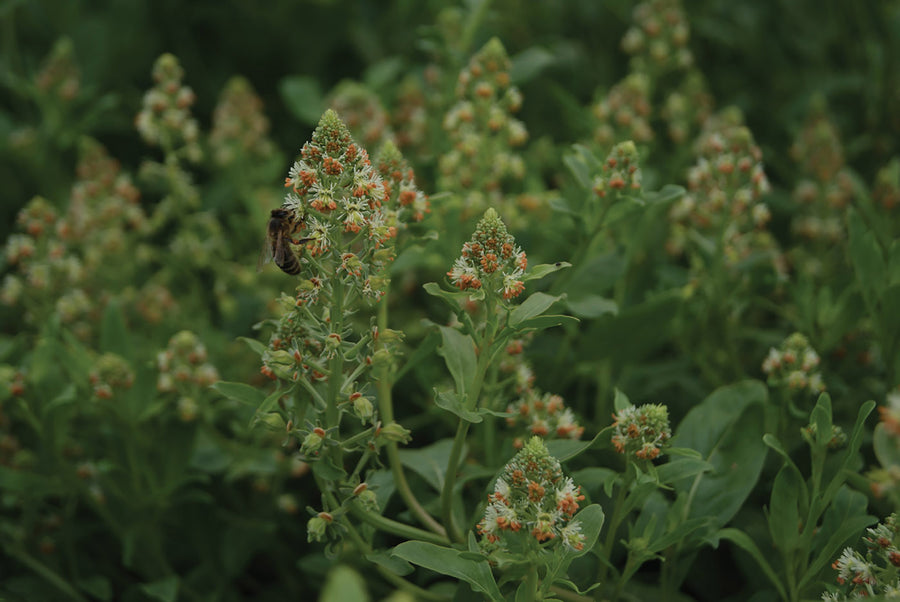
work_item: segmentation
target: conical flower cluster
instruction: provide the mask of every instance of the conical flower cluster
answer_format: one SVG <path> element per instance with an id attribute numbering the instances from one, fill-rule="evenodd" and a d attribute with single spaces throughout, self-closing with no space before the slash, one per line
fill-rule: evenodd
<path id="1" fill-rule="evenodd" d="M 671 437 L 671 431 L 669 423 L 667 406 L 660 404 L 645 404 L 641 406 L 630 406 L 616 413 L 612 441 L 614 447 L 620 453 L 633 456 L 638 459 L 645 460 L 652 460 L 658 457 L 661 450 Z"/>
<path id="2" fill-rule="evenodd" d="M 396 228 L 386 222 L 381 204 L 389 199 L 389 190 L 371 163 L 367 152 L 353 141 L 347 128 L 334 111 L 328 110 L 323 116 L 310 141 L 303 146 L 300 159 L 293 164 L 284 185 L 290 189 L 282 206 L 300 225 L 299 240 L 305 239 L 305 251 L 316 260 L 314 274 L 304 273 L 313 283 L 303 300 L 314 301 L 319 289 L 327 284 L 327 279 L 336 276 L 351 280 L 363 293 L 376 299 L 381 297 L 379 275 L 393 257 L 392 252 L 380 248 L 396 234 Z"/>
<path id="3" fill-rule="evenodd" d="M 514 237 L 508 233 L 506 227 L 494 209 L 488 209 L 479 223 L 471 239 L 463 245 L 461 255 L 447 274 L 453 284 L 462 290 L 486 288 L 484 289 L 501 294 L 504 299 L 510 299 L 518 296 L 524 289 L 523 277 L 527 264 L 526 254 L 515 243 Z"/>
<path id="4" fill-rule="evenodd" d="M 560 542 L 570 549 L 583 550 L 585 540 L 579 521 L 571 519 L 579 508 L 579 502 L 584 499 L 579 486 L 563 474 L 559 461 L 550 455 L 541 437 L 533 437 L 504 468 L 495 485 L 494 492 L 488 496 L 488 504 L 483 517 L 477 528 L 487 547 L 502 546 L 508 538 L 522 537 L 531 538 L 539 543 Z"/>

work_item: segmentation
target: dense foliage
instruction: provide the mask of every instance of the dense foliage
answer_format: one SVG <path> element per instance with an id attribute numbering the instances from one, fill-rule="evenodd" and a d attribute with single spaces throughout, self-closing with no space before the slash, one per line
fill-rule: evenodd
<path id="1" fill-rule="evenodd" d="M 0 597 L 4 600 L 632 600 L 837 600 L 900 593 L 900 242 L 900 5 L 887 2 L 584 1 L 342 2 L 41 2 L 6 2 L 0 10 L 0 176 L 3 180 L 0 323 Z"/>

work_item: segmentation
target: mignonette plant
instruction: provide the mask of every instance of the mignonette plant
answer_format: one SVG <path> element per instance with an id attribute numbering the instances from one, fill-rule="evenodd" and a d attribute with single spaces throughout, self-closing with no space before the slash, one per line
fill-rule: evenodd
<path id="1" fill-rule="evenodd" d="M 279 600 L 711 601 L 886 599 L 900 597 L 900 218 L 900 145 L 897 7 L 890 3 L 772 3 L 663 0 L 505 4 L 498 0 L 416 4 L 359 2 L 345 10 L 275 1 L 268 11 L 210 7 L 199 12 L 138 0 L 103 12 L 76 1 L 61 8 L 38 0 L 5 6 L 0 71 L 0 170 L 4 183 L 0 342 L 0 599 L 141 602 Z M 229 45 L 185 44 L 199 29 Z"/>

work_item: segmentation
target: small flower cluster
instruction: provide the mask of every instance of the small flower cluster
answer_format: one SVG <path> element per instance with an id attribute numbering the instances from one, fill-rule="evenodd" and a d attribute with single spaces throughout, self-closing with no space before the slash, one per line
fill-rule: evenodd
<path id="1" fill-rule="evenodd" d="M 33 198 L 19 213 L 17 222 L 23 232 L 8 237 L 4 254 L 7 264 L 15 269 L 6 275 L 0 290 L 0 303 L 21 307 L 28 323 L 41 323 L 54 313 L 82 339 L 87 340 L 93 334 L 97 316 L 105 303 L 109 291 L 121 286 L 121 282 L 130 282 L 129 272 L 136 269 L 137 261 L 120 262 L 120 257 L 131 252 L 136 245 L 136 236 L 145 230 L 146 218 L 138 202 L 139 194 L 128 176 L 120 172 L 118 162 L 110 158 L 101 144 L 89 139 L 82 139 L 79 149 L 78 178 L 72 188 L 68 206 L 62 216 L 47 200 L 40 197 Z"/>
<path id="2" fill-rule="evenodd" d="M 89 376 L 90 381 L 94 391 L 94 395 L 99 399 L 111 399 L 126 389 L 130 389 L 134 382 L 134 373 L 129 363 L 121 356 L 111 353 L 103 353 L 95 362 Z"/>
<path id="3" fill-rule="evenodd" d="M 263 104 L 250 83 L 245 78 L 236 76 L 230 79 L 224 89 L 213 112 L 212 127 L 209 137 L 209 142 L 213 162 L 220 167 L 238 166 L 245 170 L 248 162 L 252 163 L 265 161 L 273 157 L 276 151 L 274 144 L 268 136 L 270 128 L 269 120 L 263 112 Z"/>
<path id="4" fill-rule="evenodd" d="M 184 71 L 176 57 L 170 54 L 164 54 L 156 60 L 152 72 L 155 86 L 144 94 L 142 109 L 136 117 L 135 125 L 145 141 L 152 146 L 159 146 L 167 153 L 179 151 L 189 160 L 195 162 L 200 160 L 202 153 L 199 141 L 199 127 L 197 121 L 192 117 L 190 109 L 197 97 L 192 89 L 182 84 Z"/>
<path id="5" fill-rule="evenodd" d="M 608 192 L 616 193 L 625 190 L 638 191 L 641 187 L 641 173 L 638 163 L 638 154 L 637 149 L 633 141 L 629 140 L 615 145 L 608 155 L 603 164 L 601 174 L 595 175 L 593 190 L 600 197 L 606 197 Z"/>
<path id="6" fill-rule="evenodd" d="M 579 508 L 579 502 L 584 500 L 580 487 L 563 474 L 559 461 L 550 455 L 541 437 L 532 437 L 505 467 L 496 482 L 493 493 L 488 496 L 488 505 L 477 529 L 483 538 L 482 545 L 489 549 L 503 548 L 507 539 L 520 537 L 539 544 L 562 545 L 571 550 L 582 550 L 585 544 L 580 522 L 572 519 Z"/>
<path id="7" fill-rule="evenodd" d="M 280 301 L 284 313 L 276 324 L 276 328 L 270 338 L 267 350 L 263 357 L 262 374 L 271 379 L 282 378 L 286 380 L 296 381 L 303 377 L 311 381 L 324 380 L 326 371 L 322 362 L 334 345 L 327 345 L 333 338 L 329 338 L 330 332 L 326 330 L 313 332 L 310 327 L 314 324 L 307 324 L 295 315 L 295 308 L 305 303 L 308 296 L 294 299 L 283 295 Z"/>
<path id="8" fill-rule="evenodd" d="M 50 53 L 44 61 L 35 79 L 35 88 L 42 95 L 49 97 L 54 97 L 64 102 L 71 102 L 77 97 L 81 87 L 81 75 L 75 56 L 73 42 L 68 38 L 60 38 L 55 43 Z"/>
<path id="9" fill-rule="evenodd" d="M 818 103 L 812 109 L 804 127 L 799 133 L 791 149 L 791 154 L 807 177 L 798 182 L 794 189 L 793 198 L 798 205 L 799 211 L 792 221 L 792 230 L 801 237 L 810 240 L 823 240 L 830 245 L 845 238 L 844 209 L 852 202 L 854 194 L 853 180 L 845 166 L 843 149 L 835 126 L 829 118 L 823 103 Z M 820 258 L 809 258 L 804 262 L 809 270 L 820 262 Z"/>
<path id="10" fill-rule="evenodd" d="M 359 141 L 367 148 L 377 148 L 386 141 L 394 138 L 389 122 L 389 115 L 382 105 L 377 95 L 365 85 L 352 81 L 347 80 L 338 84 L 331 93 L 327 105 L 341 117 L 354 139 Z"/>
<path id="11" fill-rule="evenodd" d="M 159 372 L 156 382 L 156 387 L 160 392 L 167 393 L 177 392 L 187 396 L 199 388 L 205 388 L 219 380 L 219 373 L 215 366 L 209 362 L 205 347 L 198 336 L 189 330 L 183 330 L 170 338 L 165 351 L 160 351 L 156 357 L 156 366 Z"/>
<path id="12" fill-rule="evenodd" d="M 418 156 L 429 154 L 424 151 L 428 125 L 428 114 L 425 94 L 420 80 L 413 76 L 408 76 L 400 83 L 392 114 L 392 125 L 395 132 L 395 139 L 398 147 L 408 152 L 412 151 Z"/>
<path id="13" fill-rule="evenodd" d="M 661 116 L 667 123 L 669 137 L 677 144 L 682 144 L 695 136 L 700 130 L 708 118 L 712 115 L 714 102 L 701 72 L 692 69 L 685 76 L 678 88 L 669 94 L 664 101 L 661 112 Z"/>
<path id="14" fill-rule="evenodd" d="M 825 386 L 821 373 L 817 371 L 820 361 L 820 357 L 802 334 L 795 333 L 786 338 L 778 349 L 770 348 L 769 352 L 762 365 L 762 370 L 767 376 L 767 383 L 773 387 L 785 387 L 791 391 L 807 391 L 811 394 L 817 395 L 825 390 Z"/>
<path id="15" fill-rule="evenodd" d="M 318 290 L 328 286 L 328 279 L 336 277 L 350 280 L 358 292 L 377 300 L 382 296 L 386 269 L 393 256 L 391 248 L 380 249 L 396 235 L 396 228 L 387 223 L 382 205 L 390 200 L 390 186 L 386 186 L 370 161 L 367 152 L 353 141 L 347 128 L 334 111 L 328 109 L 321 119 L 309 142 L 303 146 L 300 159 L 293 164 L 285 183 L 290 190 L 282 206 L 298 218 L 304 226 L 299 236 L 308 239 L 305 250 L 315 259 L 316 272 L 310 276 L 313 286 L 302 292 L 306 301 L 314 302 L 318 296 Z"/>
<path id="16" fill-rule="evenodd" d="M 682 253 L 689 241 L 691 230 L 714 237 L 725 260 L 725 265 L 732 267 L 754 253 L 764 253 L 771 256 L 777 270 L 781 265 L 776 241 L 765 228 L 772 214 L 761 198 L 770 188 L 761 163 L 761 152 L 749 130 L 741 124 L 743 118 L 737 110 L 724 112 L 708 120 L 697 144 L 698 161 L 687 173 L 689 192 L 670 209 L 670 219 L 673 223 L 672 232 L 666 246 L 670 253 L 677 255 Z"/>
<path id="17" fill-rule="evenodd" d="M 563 398 L 558 395 L 547 393 L 542 394 L 531 388 L 522 398 L 507 407 L 507 412 L 514 416 L 507 418 L 507 424 L 512 427 L 518 426 L 526 428 L 530 434 L 546 438 L 557 438 L 580 439 L 584 431 L 584 427 L 579 425 L 576 416 L 570 408 L 565 407 Z M 514 444 L 516 448 L 520 448 L 525 444 L 521 438 L 516 438 Z"/>
<path id="18" fill-rule="evenodd" d="M 394 142 L 388 140 L 380 149 L 375 160 L 375 167 L 383 180 L 383 184 L 387 192 L 387 198 L 384 204 L 385 221 L 395 227 L 421 221 L 430 210 L 429 202 L 425 194 L 417 188 L 413 171 L 406 160 L 402 155 Z"/>
<path id="19" fill-rule="evenodd" d="M 876 176 L 872 192 L 872 199 L 882 210 L 890 214 L 900 203 L 900 158 L 896 157 L 885 166 L 879 170 Z M 896 221 L 896 216 L 892 214 L 892 219 Z"/>
<path id="20" fill-rule="evenodd" d="M 615 413 L 614 431 L 611 441 L 617 452 L 642 460 L 652 460 L 657 458 L 671 437 L 671 431 L 669 423 L 667 406 L 660 404 L 646 404 L 639 406 L 632 405 Z"/>
<path id="21" fill-rule="evenodd" d="M 649 121 L 651 114 L 651 82 L 647 75 L 640 73 L 633 73 L 616 84 L 597 102 L 593 105 L 592 112 L 597 121 L 594 131 L 594 141 L 603 147 L 609 147 L 618 140 L 632 140 L 638 143 L 647 143 L 655 137 Z"/>
<path id="22" fill-rule="evenodd" d="M 831 437 L 826 445 L 827 449 L 832 450 L 837 450 L 843 448 L 846 444 L 848 439 L 846 434 L 840 426 L 836 425 L 832 425 L 831 432 Z M 811 445 L 815 440 L 817 432 L 817 427 L 816 423 L 809 423 L 803 430 L 803 436 Z"/>
<path id="23" fill-rule="evenodd" d="M 693 56 L 688 46 L 690 32 L 689 25 L 680 0 L 648 0 L 637 5 L 633 12 L 633 24 L 627 31 L 622 40 L 622 49 L 632 57 L 632 69 L 651 74 L 657 77 L 674 70 L 685 69 L 693 64 Z"/>
<path id="24" fill-rule="evenodd" d="M 865 555 L 849 547 L 845 548 L 840 557 L 832 564 L 832 568 L 838 572 L 837 581 L 843 589 L 824 593 L 822 599 L 826 602 L 834 602 L 878 596 L 886 598 L 900 598 L 900 580 L 897 576 L 897 567 L 900 567 L 900 548 L 898 548 L 900 528 L 896 514 L 892 514 L 873 528 L 868 528 L 863 540 L 866 547 Z"/>
<path id="25" fill-rule="evenodd" d="M 464 193 L 464 205 L 473 213 L 480 212 L 486 204 L 495 204 L 501 200 L 500 189 L 505 180 L 521 180 L 526 172 L 522 158 L 511 150 L 526 143 L 528 135 L 524 124 L 511 116 L 521 108 L 522 96 L 516 87 L 510 85 L 509 67 L 511 63 L 504 47 L 497 38 L 493 38 L 473 56 L 468 65 L 459 75 L 456 91 L 458 101 L 446 114 L 443 125 L 453 146 L 439 161 L 439 189 Z"/>
<path id="26" fill-rule="evenodd" d="M 487 292 L 501 294 L 504 300 L 517 297 L 524 289 L 523 278 L 527 264 L 526 254 L 515 243 L 514 237 L 508 233 L 506 227 L 495 210 L 491 208 L 487 210 L 478 225 L 470 241 L 463 244 L 461 255 L 447 274 L 453 284 L 462 290 L 476 290 L 484 287 Z"/>
<path id="27" fill-rule="evenodd" d="M 894 435 L 900 436 L 900 388 L 894 388 L 886 395 L 886 405 L 878 408 L 881 421 L 887 431 Z"/>

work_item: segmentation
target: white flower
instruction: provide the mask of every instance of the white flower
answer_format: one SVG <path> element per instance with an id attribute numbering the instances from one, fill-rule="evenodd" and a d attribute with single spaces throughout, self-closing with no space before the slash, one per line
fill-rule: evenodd
<path id="1" fill-rule="evenodd" d="M 581 550 L 584 546 L 585 537 L 582 531 L 581 523 L 578 521 L 570 521 L 568 525 L 561 530 L 561 534 L 562 540 L 565 546 L 573 550 Z"/>

